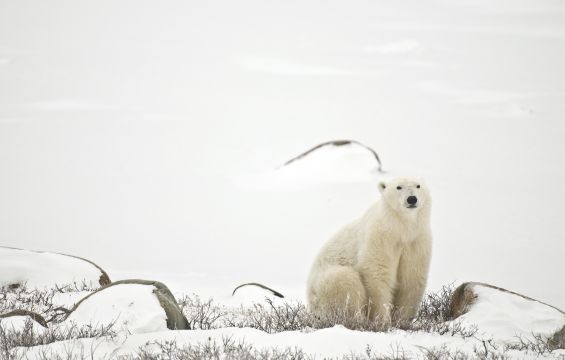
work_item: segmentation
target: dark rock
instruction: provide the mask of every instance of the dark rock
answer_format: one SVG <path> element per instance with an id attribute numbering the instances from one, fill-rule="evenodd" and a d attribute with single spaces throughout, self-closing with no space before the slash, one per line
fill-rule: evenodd
<path id="1" fill-rule="evenodd" d="M 89 263 L 95 267 L 99 270 L 101 274 L 99 279 L 99 283 L 102 287 L 111 283 L 111 281 L 107 273 L 99 266 L 95 263 L 87 259 L 80 257 L 72 255 L 59 253 L 58 254 L 82 260 Z"/>

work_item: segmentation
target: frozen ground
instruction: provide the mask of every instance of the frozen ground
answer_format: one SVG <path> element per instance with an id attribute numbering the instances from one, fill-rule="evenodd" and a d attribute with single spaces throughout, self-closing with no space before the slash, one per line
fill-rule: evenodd
<path id="1" fill-rule="evenodd" d="M 432 189 L 434 248 L 429 287 L 435 290 L 444 284 L 472 280 L 496 284 L 565 309 L 563 266 L 565 232 L 561 216 L 565 195 L 564 141 L 565 135 L 565 6 L 558 0 L 509 0 L 361 1 L 352 3 L 287 1 L 283 3 L 252 1 L 211 3 L 130 1 L 81 3 L 70 1 L 0 1 L 0 243 L 7 246 L 67 253 L 89 258 L 108 271 L 111 279 L 138 277 L 164 281 L 175 293 L 192 292 L 226 299 L 235 285 L 252 280 L 267 283 L 294 298 L 303 298 L 305 278 L 317 249 L 340 226 L 361 214 L 378 196 L 373 165 L 353 153 L 353 162 L 341 162 L 344 172 L 283 174 L 275 170 L 286 160 L 323 141 L 350 137 L 373 147 L 381 156 L 387 176 L 406 174 L 423 176 Z"/>

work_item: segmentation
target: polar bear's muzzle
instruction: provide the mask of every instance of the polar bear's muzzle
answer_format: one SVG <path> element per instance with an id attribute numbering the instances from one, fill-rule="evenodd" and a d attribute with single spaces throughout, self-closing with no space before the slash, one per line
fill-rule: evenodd
<path id="1" fill-rule="evenodd" d="M 418 201 L 417 197 L 412 195 L 413 196 L 410 196 L 406 199 L 407 205 L 408 203 L 407 208 L 417 208 L 417 205 Z"/>

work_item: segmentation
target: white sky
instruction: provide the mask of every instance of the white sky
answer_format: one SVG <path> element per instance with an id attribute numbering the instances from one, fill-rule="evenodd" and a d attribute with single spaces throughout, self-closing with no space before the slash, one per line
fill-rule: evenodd
<path id="1" fill-rule="evenodd" d="M 257 191 L 239 188 L 232 178 L 273 168 L 319 142 L 339 138 L 354 138 L 377 149 L 389 174 L 415 174 L 425 177 L 434 195 L 433 228 L 435 239 L 430 286 L 469 280 L 490 282 L 565 308 L 565 290 L 563 286 L 565 175 L 562 158 L 565 153 L 565 6 L 559 1 L 383 1 L 241 2 L 57 1 L 53 2 L 0 0 L 0 243 L 9 246 L 65 252 L 89 258 L 105 268 L 150 273 L 194 273 L 236 281 L 258 281 L 302 286 L 316 250 L 339 226 L 360 215 L 378 195 L 374 182 L 327 184 L 295 190 Z"/>

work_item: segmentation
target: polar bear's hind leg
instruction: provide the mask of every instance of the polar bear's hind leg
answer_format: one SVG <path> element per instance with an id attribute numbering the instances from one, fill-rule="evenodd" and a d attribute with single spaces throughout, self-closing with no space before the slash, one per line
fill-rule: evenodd
<path id="1" fill-rule="evenodd" d="M 322 270 L 315 281 L 312 285 L 309 301 L 313 312 L 319 314 L 345 313 L 349 316 L 360 314 L 365 315 L 367 310 L 367 300 L 366 291 L 360 277 L 359 273 L 351 267 L 334 265 Z"/>

